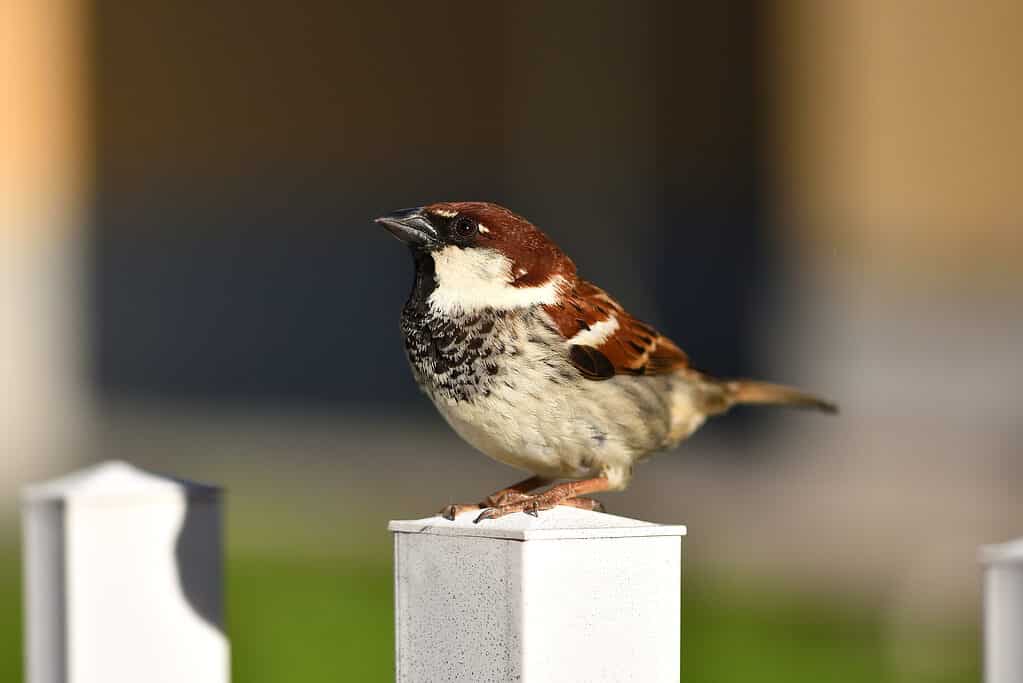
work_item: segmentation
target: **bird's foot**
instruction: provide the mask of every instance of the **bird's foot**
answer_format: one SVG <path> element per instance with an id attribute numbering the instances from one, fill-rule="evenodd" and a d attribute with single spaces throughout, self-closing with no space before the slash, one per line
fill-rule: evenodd
<path id="1" fill-rule="evenodd" d="M 524 502 L 534 497 L 526 493 L 511 489 L 506 489 L 487 497 L 483 502 L 478 505 L 482 508 L 491 507 L 498 507 L 517 503 Z"/>
<path id="2" fill-rule="evenodd" d="M 480 513 L 474 521 L 474 524 L 486 519 L 494 519 L 517 512 L 521 512 L 535 517 L 539 517 L 539 512 L 559 506 L 567 506 L 590 511 L 605 512 L 605 507 L 600 501 L 589 498 L 565 498 L 555 502 L 543 499 L 543 494 L 536 496 L 532 496 L 514 503 L 496 506 L 484 507 Z"/>
<path id="3" fill-rule="evenodd" d="M 438 514 L 451 522 L 460 514 L 471 511 L 475 511 L 487 508 L 499 507 L 525 501 L 530 498 L 528 492 L 548 484 L 549 480 L 538 476 L 534 476 L 506 488 L 500 490 L 486 497 L 482 502 L 475 504 L 451 504 L 444 507 Z"/>
<path id="4" fill-rule="evenodd" d="M 604 512 L 603 505 L 598 501 L 592 499 L 580 497 L 580 494 L 593 493 L 608 490 L 608 480 L 604 476 L 591 479 L 560 484 L 540 494 L 529 496 L 524 496 L 519 500 L 499 505 L 484 506 L 474 523 L 487 519 L 495 519 L 517 512 L 524 512 L 533 516 L 538 516 L 540 511 L 551 509 L 562 504 L 584 509 Z"/>
<path id="5" fill-rule="evenodd" d="M 452 521 L 459 515 L 466 512 L 474 511 L 505 506 L 517 503 L 524 502 L 533 497 L 516 491 L 502 491 L 487 497 L 483 502 L 475 504 L 448 504 L 438 513 L 447 520 Z"/>

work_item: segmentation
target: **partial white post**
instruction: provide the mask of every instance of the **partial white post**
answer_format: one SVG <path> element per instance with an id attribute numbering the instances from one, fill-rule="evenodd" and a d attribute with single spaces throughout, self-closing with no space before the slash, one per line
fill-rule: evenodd
<path id="1" fill-rule="evenodd" d="M 461 515 L 454 523 L 437 517 L 413 521 L 391 521 L 395 551 L 396 666 L 398 683 L 445 681 L 501 681 L 678 682 L 680 675 L 681 543 L 686 527 L 661 525 L 560 506 L 535 518 L 521 513 L 473 524 L 473 514 Z"/>
<path id="2" fill-rule="evenodd" d="M 984 590 L 984 678 L 986 683 L 1018 683 L 1023 680 L 1023 539 L 1008 543 L 986 547 L 981 550 L 981 561 L 985 565 Z"/>
<path id="3" fill-rule="evenodd" d="M 223 630 L 223 590 L 221 532 L 221 491 L 216 487 L 155 475 L 121 462 L 108 462 L 56 480 L 27 487 L 23 497 L 24 570 L 26 682 L 31 683 L 227 683 L 229 679 L 229 645 Z"/>

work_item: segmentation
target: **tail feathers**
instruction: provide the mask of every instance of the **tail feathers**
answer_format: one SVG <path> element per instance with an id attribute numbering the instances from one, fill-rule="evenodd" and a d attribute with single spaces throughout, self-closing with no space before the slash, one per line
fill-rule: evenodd
<path id="1" fill-rule="evenodd" d="M 781 405 L 817 410 L 827 413 L 834 414 L 838 413 L 838 406 L 834 403 L 819 397 L 788 386 L 750 380 L 729 380 L 722 383 L 731 405 L 738 404 Z"/>

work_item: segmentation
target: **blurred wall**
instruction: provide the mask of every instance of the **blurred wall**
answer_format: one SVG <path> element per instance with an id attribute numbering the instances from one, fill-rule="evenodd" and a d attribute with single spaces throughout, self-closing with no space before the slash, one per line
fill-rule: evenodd
<path id="1" fill-rule="evenodd" d="M 77 293 L 81 292 L 81 261 L 78 249 L 81 241 L 86 129 L 83 7 L 66 0 L 16 0 L 0 3 L 0 150 L 0 375 L 4 384 L 0 399 L 0 500 L 11 504 L 14 484 L 64 465 L 83 437 L 86 421 L 81 366 L 87 339 L 81 330 Z M 0 517 L 11 513 L 14 505 L 0 505 Z"/>
<path id="2" fill-rule="evenodd" d="M 1023 5 L 1013 0 L 966 3 L 955 0 L 814 2 L 809 0 L 778 0 L 771 24 L 775 50 L 767 56 L 778 66 L 774 104 L 775 154 L 780 161 L 775 188 L 788 226 L 819 262 L 866 269 L 883 286 L 988 291 L 1017 287 L 1023 279 L 1023 192 L 1023 43 L 1019 39 Z"/>
<path id="3" fill-rule="evenodd" d="M 973 3 L 940 0 L 921 2 L 778 0 L 766 21 L 770 49 L 763 55 L 773 71 L 770 128 L 772 218 L 785 238 L 783 279 L 760 327 L 786 377 L 813 377 L 837 396 L 844 410 L 840 419 L 818 431 L 794 431 L 773 447 L 790 455 L 788 464 L 771 472 L 776 488 L 759 481 L 762 509 L 782 499 L 787 510 L 749 534 L 791 525 L 815 527 L 817 542 L 811 563 L 800 550 L 815 531 L 795 534 L 796 544 L 773 549 L 786 574 L 815 565 L 832 579 L 846 570 L 860 578 L 873 576 L 891 611 L 894 648 L 909 667 L 936 668 L 936 661 L 897 644 L 906 621 L 943 619 L 951 605 L 969 614 L 978 602 L 975 550 L 978 545 L 1021 535 L 1023 456 L 1018 390 L 1023 380 L 1023 305 L 1023 193 L 1023 44 L 1019 39 L 1023 4 L 1009 0 Z M 740 531 L 734 538 L 744 561 L 748 550 Z M 814 523 L 805 521 L 805 510 L 813 510 Z"/>
<path id="4" fill-rule="evenodd" d="M 789 234 L 788 259 L 797 264 L 785 305 L 804 320 L 787 328 L 796 338 L 779 339 L 787 355 L 802 359 L 806 368 L 844 387 L 851 401 L 873 416 L 939 423 L 926 429 L 975 429 L 994 445 L 979 450 L 989 454 L 1003 453 L 1019 430 L 1015 394 L 1023 375 L 1018 356 L 1023 339 L 1023 315 L 1018 298 L 1023 284 L 1023 73 L 1023 48 L 1016 31 L 1023 22 L 1023 4 L 1009 0 L 980 3 L 853 0 L 839 3 L 779 1 L 771 21 L 778 88 L 772 115 L 772 148 L 778 163 L 772 178 L 778 228 Z"/>

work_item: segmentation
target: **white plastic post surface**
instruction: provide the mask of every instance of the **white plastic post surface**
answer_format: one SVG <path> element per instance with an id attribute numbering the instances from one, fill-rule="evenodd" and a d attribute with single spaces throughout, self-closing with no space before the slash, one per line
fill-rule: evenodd
<path id="1" fill-rule="evenodd" d="M 223 630 L 223 594 L 220 489 L 152 474 L 121 462 L 108 462 L 60 479 L 26 488 L 23 499 L 26 682 L 31 683 L 226 683 L 229 679 L 229 645 Z"/>
<path id="2" fill-rule="evenodd" d="M 660 525 L 562 506 L 533 517 L 521 513 L 473 524 L 473 514 L 462 515 L 453 523 L 438 517 L 412 521 L 392 521 L 388 527 L 394 534 L 396 601 L 396 678 L 399 683 L 446 681 L 522 681 L 526 683 L 557 681 L 676 683 L 680 677 L 681 542 L 686 527 Z"/>
<path id="3" fill-rule="evenodd" d="M 984 548 L 981 552 L 981 561 L 985 564 L 984 593 L 984 679 L 986 683 L 1018 683 L 1023 680 L 1023 539 L 1012 542 Z"/>

